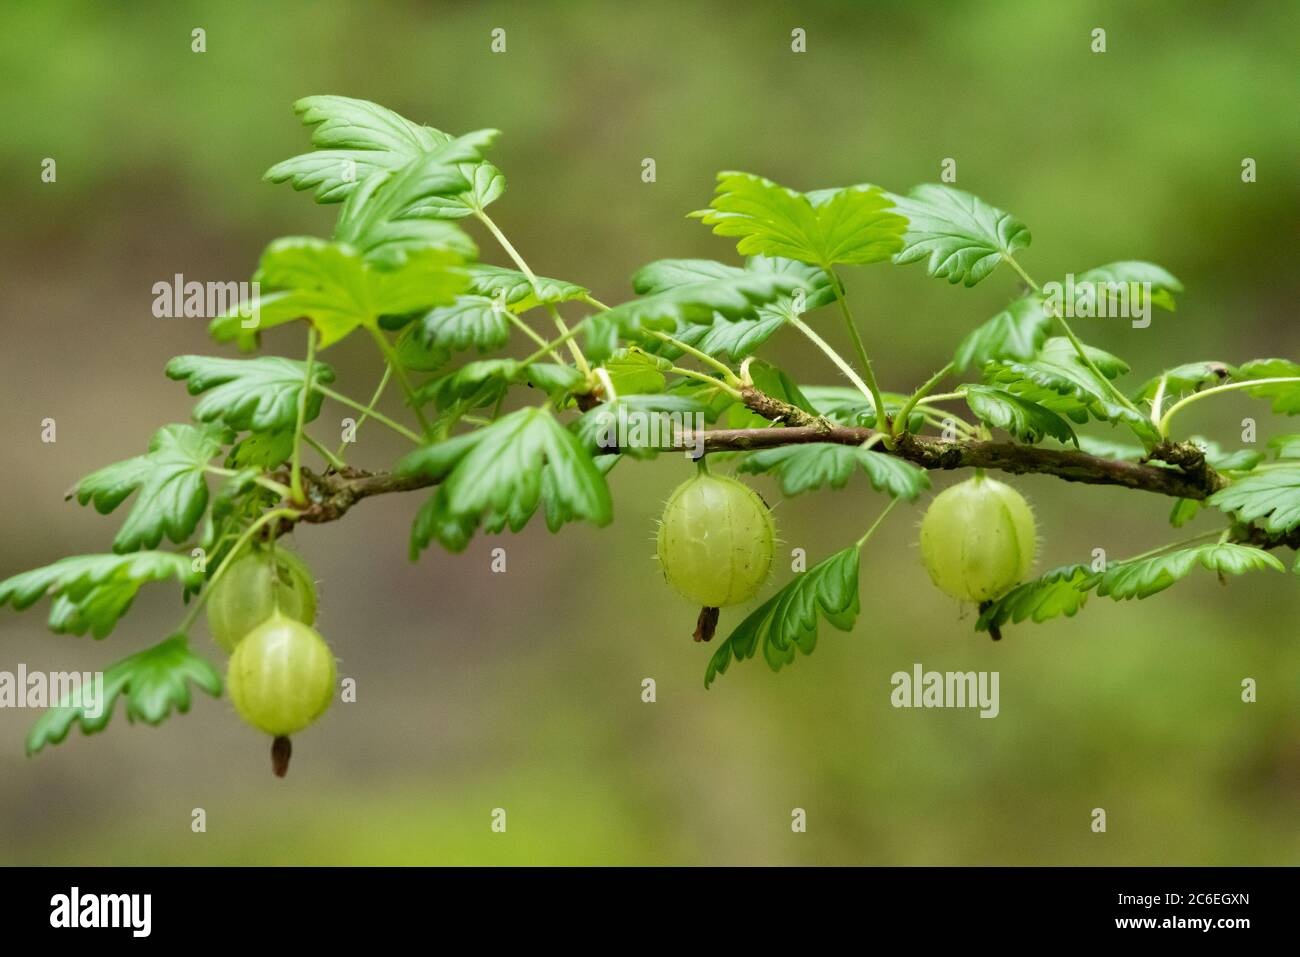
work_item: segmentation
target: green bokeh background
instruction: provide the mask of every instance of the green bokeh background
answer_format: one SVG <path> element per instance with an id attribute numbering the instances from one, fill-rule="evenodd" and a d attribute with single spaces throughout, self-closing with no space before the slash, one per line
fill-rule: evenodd
<path id="1" fill-rule="evenodd" d="M 168 356 L 209 349 L 200 321 L 153 319 L 151 285 L 168 278 L 243 280 L 273 236 L 328 232 L 335 210 L 259 180 L 267 166 L 308 146 L 289 105 L 309 92 L 360 95 L 452 132 L 493 125 L 505 133 L 492 155 L 510 181 L 493 214 L 538 272 L 586 283 L 608 302 L 630 296 L 629 273 L 651 258 L 705 256 L 736 262 L 734 248 L 682 214 L 706 204 L 717 169 L 747 168 L 804 190 L 867 180 L 898 190 L 936 179 L 942 158 L 958 160 L 958 185 L 1023 218 L 1035 240 L 1019 259 L 1040 281 L 1123 258 L 1155 260 L 1185 281 L 1178 311 L 1139 331 L 1112 320 L 1081 321 L 1080 334 L 1132 363 L 1131 384 L 1178 361 L 1296 355 L 1300 21 L 1295 3 L 443 4 L 438 3 L 8 4 L 0 44 L 3 384 L 0 577 L 71 554 L 106 550 L 117 521 L 60 501 L 63 490 L 92 468 L 142 450 L 156 426 L 188 416 L 185 391 L 161 375 Z M 746 661 L 706 693 L 700 683 L 708 650 L 689 641 L 694 612 L 666 588 L 651 559 L 655 513 L 688 464 L 670 455 L 614 471 L 615 524 L 474 540 L 465 554 L 406 559 L 406 535 L 419 495 L 368 500 L 343 521 L 294 535 L 322 585 L 321 627 L 359 693 L 298 739 L 290 777 L 272 779 L 265 740 L 240 723 L 223 697 L 155 728 L 114 725 L 26 760 L 21 743 L 32 713 L 0 710 L 0 863 L 1291 864 L 1300 856 L 1300 590 L 1294 577 L 1263 573 L 1222 586 L 1203 573 L 1144 603 L 1094 602 L 1076 619 L 1010 629 L 999 645 L 973 633 L 973 614 L 931 589 L 914 546 L 920 509 L 899 509 L 863 555 L 862 616 L 851 635 L 825 630 L 815 655 L 778 674 Z M 913 386 L 946 360 L 956 340 L 1016 293 L 1005 268 L 972 290 L 930 280 L 920 266 L 853 270 L 847 280 L 885 388 Z M 1014 481 L 1037 507 L 1043 567 L 1088 558 L 1095 547 L 1119 558 L 1170 540 L 1167 499 L 1034 477 Z M 0 669 L 99 668 L 164 636 L 180 613 L 175 593 L 155 587 L 105 642 L 44 633 L 41 612 L 0 612 Z M 788 502 L 763 478 L 785 544 L 819 560 L 857 536 L 883 503 L 866 485 Z M 932 670 L 999 670 L 1002 715 L 892 709 L 888 676 L 917 662 Z M 1260 440 L 1295 428 L 1248 398 L 1201 403 L 1179 425 L 1236 444 L 1242 416 L 1259 416 Z M 804 382 L 837 382 L 823 358 L 788 331 L 763 350 Z M 364 342 L 330 350 L 344 392 L 368 394 L 380 365 Z M 351 457 L 384 468 L 402 447 L 369 425 Z M 267 349 L 299 354 L 300 330 L 277 330 Z M 812 317 L 834 344 L 846 344 L 830 311 Z M 490 574 L 490 549 L 505 545 L 509 572 Z M 1258 680 L 1259 703 L 1240 702 L 1242 678 Z M 492 28 L 507 29 L 507 53 L 488 51 Z M 57 184 L 40 183 L 42 158 L 57 159 Z M 1241 158 L 1257 160 L 1259 182 L 1241 183 Z M 1107 53 L 1089 52 L 1093 27 L 1107 29 Z M 43 418 L 58 421 L 58 443 L 40 443 Z M 792 28 L 807 30 L 808 53 L 790 52 Z M 642 678 L 658 681 L 658 703 L 641 703 Z M 791 833 L 793 807 L 807 809 L 808 833 Z M 1108 811 L 1108 833 L 1090 831 L 1092 808 Z M 207 30 L 207 53 L 190 52 L 192 28 Z M 640 181 L 642 158 L 656 159 L 658 182 Z M 495 807 L 508 811 L 506 834 L 488 828 Z M 191 833 L 192 809 L 206 810 L 207 833 Z M 193 645 L 221 658 L 201 630 Z M 482 235 L 485 259 L 505 261 Z"/>

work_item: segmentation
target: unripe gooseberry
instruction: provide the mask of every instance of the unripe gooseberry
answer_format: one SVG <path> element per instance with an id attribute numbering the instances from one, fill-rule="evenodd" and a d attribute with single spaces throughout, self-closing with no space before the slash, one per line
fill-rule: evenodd
<path id="1" fill-rule="evenodd" d="M 206 605 L 207 619 L 213 639 L 228 652 L 233 652 L 243 637 L 269 618 L 277 607 L 285 615 L 309 625 L 315 622 L 317 599 L 313 579 L 305 563 L 295 554 L 283 548 L 253 550 L 235 560 L 214 584 Z"/>
<path id="2" fill-rule="evenodd" d="M 704 607 L 718 608 L 743 602 L 753 597 L 768 577 L 774 554 L 774 526 L 769 510 L 757 493 L 738 480 L 702 472 L 682 483 L 667 500 L 658 533 L 658 557 L 667 582 L 687 599 Z"/>
<path id="3" fill-rule="evenodd" d="M 336 678 L 335 660 L 327 644 L 315 630 L 303 623 L 277 612 L 247 634 L 234 650 L 228 665 L 227 685 L 231 700 L 241 717 L 256 729 L 277 737 L 291 735 L 307 727 L 323 714 L 332 702 Z"/>
<path id="4" fill-rule="evenodd" d="M 980 475 L 940 492 L 929 506 L 921 523 L 921 549 L 923 561 L 936 587 L 948 594 L 961 600 L 981 602 L 1000 597 L 1022 580 L 1033 564 L 1036 547 L 1036 525 L 1030 506 L 1020 494 L 1008 485 Z"/>

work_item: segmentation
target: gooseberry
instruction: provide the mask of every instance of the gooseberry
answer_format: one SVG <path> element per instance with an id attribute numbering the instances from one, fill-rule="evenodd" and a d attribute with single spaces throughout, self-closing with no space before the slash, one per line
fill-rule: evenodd
<path id="1" fill-rule="evenodd" d="M 921 523 L 920 542 L 923 561 L 935 585 L 942 591 L 961 600 L 981 602 L 1000 597 L 1021 581 L 1033 564 L 1036 547 L 1036 525 L 1030 506 L 1020 494 L 1008 485 L 982 475 L 978 475 L 941 492 L 929 506 Z"/>
<path id="2" fill-rule="evenodd" d="M 275 612 L 267 620 L 247 634 L 234 650 L 228 665 L 227 685 L 231 700 L 241 717 L 255 728 L 276 737 L 286 737 L 308 727 L 325 712 L 332 702 L 336 678 L 335 660 L 327 644 L 313 628 L 279 612 Z"/>
<path id="3" fill-rule="evenodd" d="M 206 604 L 207 619 L 213 639 L 228 652 L 233 652 L 243 637 L 268 619 L 277 608 L 285 615 L 309 625 L 314 623 L 317 607 L 316 591 L 310 571 L 298 556 L 283 548 L 266 549 L 258 548 L 236 559 L 214 584 Z"/>
<path id="4" fill-rule="evenodd" d="M 667 582 L 688 600 L 713 609 L 743 602 L 753 597 L 767 578 L 773 560 L 775 531 L 769 509 L 755 491 L 736 479 L 701 472 L 679 485 L 666 503 L 658 533 L 658 557 Z"/>

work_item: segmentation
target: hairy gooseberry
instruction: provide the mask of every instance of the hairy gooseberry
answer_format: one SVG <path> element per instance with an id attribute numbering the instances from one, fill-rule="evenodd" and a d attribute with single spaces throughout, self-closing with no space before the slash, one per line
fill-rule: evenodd
<path id="1" fill-rule="evenodd" d="M 285 615 L 309 625 L 316 619 L 317 599 L 313 579 L 306 565 L 297 555 L 283 548 L 266 549 L 258 548 L 236 559 L 214 584 L 206 604 L 207 619 L 213 639 L 228 652 L 233 652 L 243 637 L 269 618 L 277 608 Z"/>
<path id="2" fill-rule="evenodd" d="M 981 602 L 1000 597 L 1022 580 L 1033 564 L 1036 546 L 1036 527 L 1032 512 L 1026 500 L 1010 486 L 982 475 L 978 475 L 941 492 L 929 506 L 921 523 L 921 547 L 923 562 L 937 588 L 961 600 Z"/>
<path id="3" fill-rule="evenodd" d="M 259 730 L 277 737 L 286 737 L 307 727 L 323 714 L 332 702 L 336 678 L 335 660 L 327 644 L 313 628 L 276 611 L 267 620 L 247 634 L 234 650 L 228 665 L 227 685 L 232 703 L 245 721 Z"/>
<path id="4" fill-rule="evenodd" d="M 769 509 L 756 492 L 738 480 L 701 472 L 679 485 L 666 503 L 658 533 L 658 557 L 667 582 L 686 598 L 710 610 L 743 602 L 753 597 L 767 578 L 774 555 L 774 526 Z"/>

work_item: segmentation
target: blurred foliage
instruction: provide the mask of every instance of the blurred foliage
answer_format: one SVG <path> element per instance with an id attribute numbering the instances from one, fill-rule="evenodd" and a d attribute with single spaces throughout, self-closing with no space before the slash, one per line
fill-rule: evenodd
<path id="1" fill-rule="evenodd" d="M 109 525 L 57 509 L 67 483 L 188 412 L 185 395 L 161 376 L 168 355 L 207 349 L 197 323 L 162 326 L 148 314 L 151 283 L 181 271 L 201 278 L 244 279 L 271 237 L 329 231 L 334 212 L 259 179 L 268 166 L 308 145 L 289 105 L 308 92 L 360 95 L 452 132 L 493 125 L 506 133 L 490 155 L 510 180 L 494 214 L 539 272 L 584 283 L 606 302 L 628 297 L 634 268 L 665 255 L 732 258 L 729 245 L 683 215 L 707 203 L 717 169 L 749 169 L 803 190 L 869 180 L 898 191 L 935 178 L 944 156 L 958 160 L 958 184 L 1026 221 L 1034 240 L 1018 258 L 1040 281 L 1130 257 L 1161 263 L 1187 286 L 1175 315 L 1158 313 L 1148 330 L 1097 320 L 1078 331 L 1133 364 L 1132 385 L 1173 362 L 1296 355 L 1300 9 L 1293 3 L 1012 3 L 649 4 L 59 3 L 9 5 L 0 44 L 0 151 L 9 228 L 2 240 L 9 469 L 0 482 L 0 576 L 109 541 Z M 974 617 L 932 591 L 915 553 L 915 512 L 898 511 L 863 556 L 863 613 L 853 634 L 826 633 L 815 655 L 776 675 L 752 662 L 706 693 L 700 682 L 708 652 L 689 641 L 694 614 L 665 587 L 650 558 L 653 517 L 686 466 L 668 456 L 614 472 L 615 525 L 484 540 L 458 559 L 430 552 L 417 567 L 405 564 L 407 526 L 419 500 L 368 502 L 341 524 L 297 535 L 323 584 L 322 627 L 361 692 L 300 741 L 288 781 L 272 781 L 264 742 L 241 726 L 223 699 L 155 731 L 125 724 L 29 762 L 20 753 L 30 713 L 0 711 L 0 861 L 94 863 L 1294 863 L 1300 853 L 1300 646 L 1286 625 L 1300 614 L 1293 578 L 1179 586 L 1144 603 L 1093 602 L 1077 619 L 1009 629 L 997 646 L 973 631 Z M 1004 270 L 971 291 L 879 265 L 848 274 L 885 389 L 904 389 L 942 364 L 958 339 L 1017 293 Z M 1167 500 L 1025 478 L 1043 536 L 1040 568 L 1087 558 L 1097 546 L 1118 558 L 1214 526 L 1211 515 L 1171 532 Z M 143 599 L 134 621 L 102 645 L 42 633 L 39 618 L 0 617 L 1 668 L 89 668 L 156 641 L 175 609 Z M 782 539 L 820 561 L 861 532 L 881 503 L 863 484 L 777 506 Z M 919 660 L 928 669 L 1001 671 L 1002 715 L 891 709 L 889 675 Z M 1200 405 L 1183 426 L 1234 445 L 1242 415 L 1266 416 L 1263 404 L 1236 397 Z M 782 333 L 765 350 L 804 381 L 837 382 L 818 354 Z M 376 364 L 360 350 L 331 360 L 364 391 Z M 39 447 L 30 424 L 50 414 L 61 422 L 58 447 Z M 384 466 L 397 452 L 376 432 L 363 439 L 364 458 Z M 489 575 L 488 550 L 507 544 L 510 573 Z M 1259 679 L 1259 704 L 1239 702 L 1241 678 Z M 790 834 L 791 808 L 809 810 L 809 833 Z M 1089 832 L 1091 808 L 1107 808 L 1109 833 Z M 642 677 L 658 679 L 659 703 L 640 703 Z M 1240 183 L 1242 157 L 1257 159 L 1259 183 Z M 43 157 L 57 158 L 58 184 L 39 182 Z M 507 29 L 507 54 L 489 52 L 490 29 Z M 808 53 L 789 52 L 794 26 L 808 30 Z M 1109 52 L 1091 54 L 1089 32 L 1105 27 Z M 208 833 L 190 834 L 193 807 L 208 811 Z M 489 813 L 509 812 L 508 834 L 491 834 Z M 190 53 L 192 28 L 207 30 L 207 53 Z M 640 182 L 642 158 L 656 159 L 658 182 Z M 871 316 L 907 317 L 876 337 Z"/>

